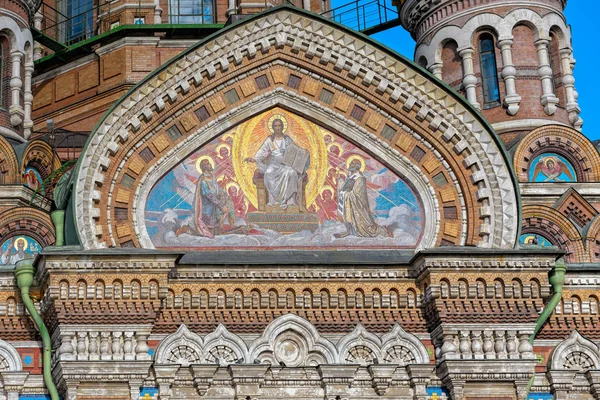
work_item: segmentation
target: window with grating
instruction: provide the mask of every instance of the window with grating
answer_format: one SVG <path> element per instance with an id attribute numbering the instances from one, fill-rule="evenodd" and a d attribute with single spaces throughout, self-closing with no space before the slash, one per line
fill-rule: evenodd
<path id="1" fill-rule="evenodd" d="M 128 187 L 132 187 L 134 182 L 135 182 L 135 178 L 127 174 L 124 174 L 121 180 L 121 185 Z"/>
<path id="2" fill-rule="evenodd" d="M 200 122 L 203 122 L 207 120 L 210 116 L 210 115 L 206 107 L 205 106 L 201 106 L 200 108 L 195 111 L 195 113 Z"/>
<path id="3" fill-rule="evenodd" d="M 444 217 L 447 219 L 458 219 L 457 208 L 456 206 L 446 206 L 443 208 L 444 212 Z"/>
<path id="4" fill-rule="evenodd" d="M 265 89 L 269 87 L 270 85 L 269 81 L 266 75 L 262 75 L 256 78 L 255 79 L 256 83 L 259 89 Z"/>
<path id="5" fill-rule="evenodd" d="M 121 221 L 128 220 L 128 209 L 126 208 L 117 207 L 113 210 L 115 210 L 115 218 L 117 221 Z"/>
<path id="6" fill-rule="evenodd" d="M 141 158 L 147 163 L 151 162 L 152 160 L 155 156 L 153 152 L 148 148 L 147 147 L 141 151 L 140 154 Z"/>
<path id="7" fill-rule="evenodd" d="M 433 177 L 433 180 L 436 186 L 442 186 L 449 182 L 447 180 L 447 179 L 443 173 L 441 172 L 439 173 Z"/>
<path id="8" fill-rule="evenodd" d="M 320 96 L 320 101 L 327 104 L 331 104 L 331 103 L 333 96 L 334 93 L 326 89 L 322 89 Z"/>
<path id="9" fill-rule="evenodd" d="M 351 112 L 350 116 L 358 121 L 361 121 L 365 114 L 366 110 L 362 108 L 355 104 Z"/>
<path id="10" fill-rule="evenodd" d="M 225 93 L 225 98 L 226 100 L 230 105 L 235 103 L 239 101 L 240 99 L 235 89 L 231 89 Z"/>
<path id="11" fill-rule="evenodd" d="M 391 141 L 393 140 L 397 133 L 397 131 L 393 128 L 386 124 L 381 133 L 382 137 L 383 137 L 388 140 Z"/>
<path id="12" fill-rule="evenodd" d="M 417 161 L 418 162 L 422 160 L 426 153 L 425 152 L 423 149 L 417 146 L 412 150 L 411 155 L 411 157 Z"/>
<path id="13" fill-rule="evenodd" d="M 299 77 L 295 75 L 290 75 L 288 81 L 288 86 L 293 89 L 298 89 L 300 85 L 302 79 Z"/>
<path id="14" fill-rule="evenodd" d="M 171 140 L 175 141 L 182 136 L 180 131 L 177 126 L 177 125 L 173 124 L 170 128 L 169 127 L 166 131 Z"/>

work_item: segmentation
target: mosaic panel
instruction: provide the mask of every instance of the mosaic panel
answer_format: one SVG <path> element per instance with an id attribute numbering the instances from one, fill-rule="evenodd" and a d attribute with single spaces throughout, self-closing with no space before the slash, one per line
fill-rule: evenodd
<path id="1" fill-rule="evenodd" d="M 522 234 L 519 239 L 519 243 L 521 244 L 532 245 L 536 245 L 546 247 L 553 246 L 553 245 L 547 238 L 543 236 L 538 234 L 526 233 L 527 234 Z"/>
<path id="2" fill-rule="evenodd" d="M 447 390 L 441 387 L 437 386 L 426 387 L 427 400 L 447 400 L 450 398 L 448 393 Z"/>
<path id="3" fill-rule="evenodd" d="M 578 180 L 573 166 L 563 157 L 554 153 L 544 153 L 535 158 L 531 163 L 529 169 L 529 182 L 574 182 Z"/>
<path id="4" fill-rule="evenodd" d="M 44 188 L 42 184 L 43 181 L 39 172 L 35 168 L 31 167 L 27 167 L 23 173 L 22 178 L 23 185 L 28 187 L 35 191 L 39 191 L 40 194 L 44 195 Z"/>
<path id="5" fill-rule="evenodd" d="M 18 261 L 30 258 L 34 258 L 42 249 L 39 243 L 34 239 L 28 236 L 22 235 L 14 236 L 4 242 L 1 247 L 0 265 L 14 265 Z"/>
<path id="6" fill-rule="evenodd" d="M 261 247 L 376 248 L 414 248 L 421 235 L 423 219 L 419 200 L 410 186 L 399 176 L 357 146 L 309 121 L 281 109 L 275 109 L 256 117 L 225 133 L 194 152 L 161 179 L 150 192 L 145 209 L 145 222 L 148 233 L 157 248 L 187 248 L 226 247 L 249 248 Z"/>

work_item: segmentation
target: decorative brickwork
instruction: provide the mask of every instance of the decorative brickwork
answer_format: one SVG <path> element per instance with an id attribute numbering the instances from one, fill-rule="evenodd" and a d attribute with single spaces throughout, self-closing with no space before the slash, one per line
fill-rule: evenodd
<path id="1" fill-rule="evenodd" d="M 583 182 L 600 182 L 600 156 L 597 149 L 594 146 L 585 136 L 573 129 L 567 127 L 556 125 L 551 125 L 538 128 L 530 132 L 525 138 L 521 140 L 516 149 L 514 155 L 514 164 L 516 173 L 520 182 L 525 182 L 529 181 L 529 169 L 532 167 L 531 162 L 539 155 L 544 153 L 551 152 L 558 154 L 570 161 L 577 174 L 577 180 Z"/>

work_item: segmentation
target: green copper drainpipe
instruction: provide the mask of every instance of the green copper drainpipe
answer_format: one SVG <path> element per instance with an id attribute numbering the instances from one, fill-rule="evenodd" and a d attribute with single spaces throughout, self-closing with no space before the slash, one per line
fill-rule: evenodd
<path id="1" fill-rule="evenodd" d="M 553 269 L 549 273 L 549 282 L 553 289 L 553 295 L 536 321 L 536 325 L 534 331 L 529 340 L 530 344 L 533 345 L 535 338 L 542 327 L 554 311 L 556 307 L 560 302 L 562 297 L 562 291 L 565 279 L 566 267 L 563 257 L 556 262 L 556 263 Z M 530 380 L 527 387 L 527 396 L 529 393 L 534 381 L 535 375 Z"/>
<path id="2" fill-rule="evenodd" d="M 51 369 L 51 340 L 47 329 L 41 317 L 37 311 L 30 297 L 29 292 L 33 282 L 33 278 L 35 271 L 33 264 L 34 259 L 27 259 L 16 262 L 15 275 L 17 284 L 20 289 L 23 303 L 29 312 L 37 327 L 42 338 L 43 348 L 43 378 L 51 399 L 54 400 L 59 400 L 59 396 L 55 385 L 52 378 Z"/>

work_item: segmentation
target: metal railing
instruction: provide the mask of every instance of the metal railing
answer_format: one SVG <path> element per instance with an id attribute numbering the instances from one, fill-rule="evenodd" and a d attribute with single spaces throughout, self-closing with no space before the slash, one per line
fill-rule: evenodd
<path id="1" fill-rule="evenodd" d="M 321 13 L 324 16 L 355 30 L 368 34 L 377 32 L 387 25 L 399 23 L 399 18 L 398 11 L 395 7 L 386 5 L 385 0 L 357 0 Z"/>
<path id="2" fill-rule="evenodd" d="M 125 25 L 146 25 L 155 23 L 156 5 L 153 0 L 121 1 L 94 0 L 89 3 L 90 7 L 80 7 L 72 12 L 66 12 L 58 1 L 56 8 L 44 2 L 38 11 L 42 17 L 39 32 L 45 36 L 66 46 L 70 46 Z M 208 0 L 170 0 L 167 9 L 162 11 L 160 18 L 160 24 L 175 24 L 179 25 L 194 24 L 212 24 L 217 23 L 217 14 L 216 1 Z"/>

